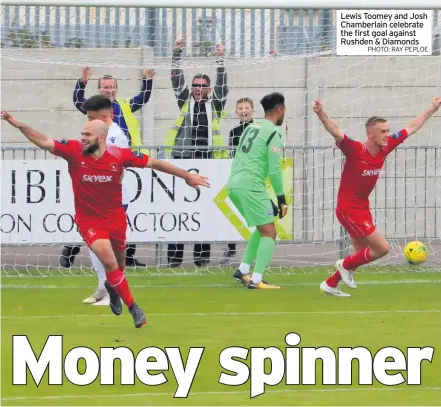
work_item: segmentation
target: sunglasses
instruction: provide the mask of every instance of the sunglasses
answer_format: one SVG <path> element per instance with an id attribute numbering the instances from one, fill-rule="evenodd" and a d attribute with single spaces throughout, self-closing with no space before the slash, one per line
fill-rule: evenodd
<path id="1" fill-rule="evenodd" d="M 194 84 L 193 82 L 192 87 L 193 88 L 208 88 L 209 86 L 210 85 L 204 84 Z"/>

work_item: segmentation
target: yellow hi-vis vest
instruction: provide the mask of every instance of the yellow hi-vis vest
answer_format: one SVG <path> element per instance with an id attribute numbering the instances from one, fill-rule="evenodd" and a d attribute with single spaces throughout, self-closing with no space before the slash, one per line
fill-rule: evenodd
<path id="1" fill-rule="evenodd" d="M 189 101 L 187 100 L 182 107 L 179 115 L 171 129 L 169 131 L 164 143 L 166 147 L 167 146 L 174 146 L 176 138 L 184 122 L 185 117 L 189 110 Z M 227 115 L 224 110 L 219 117 L 215 109 L 213 109 L 212 128 L 212 140 L 213 146 L 224 146 L 224 141 L 220 129 L 220 125 L 219 120 Z M 222 158 L 229 158 L 228 150 L 213 150 L 213 157 L 217 159 Z M 168 149 L 167 148 L 166 152 L 168 153 L 172 150 Z"/>
<path id="2" fill-rule="evenodd" d="M 139 125 L 138 121 L 131 110 L 130 103 L 129 99 L 118 98 L 116 99 L 119 104 L 121 108 L 121 112 L 123 116 L 129 132 L 130 133 L 131 143 L 132 146 L 139 146 L 143 144 L 141 138 L 141 134 Z M 150 153 L 148 149 L 136 149 L 136 150 L 148 155 Z"/>

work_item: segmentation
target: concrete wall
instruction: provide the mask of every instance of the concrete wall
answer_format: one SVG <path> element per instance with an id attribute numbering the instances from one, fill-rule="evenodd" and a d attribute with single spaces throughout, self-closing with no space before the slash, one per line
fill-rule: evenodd
<path id="1" fill-rule="evenodd" d="M 227 143 L 229 128 L 238 123 L 234 113 L 235 102 L 239 97 L 248 96 L 255 100 L 257 117 L 263 117 L 259 101 L 264 94 L 274 91 L 284 92 L 287 100 L 287 117 L 283 128 L 286 132 L 286 144 L 324 146 L 332 145 L 332 138 L 322 127 L 311 110 L 315 97 L 323 98 L 326 111 L 352 138 L 365 139 L 363 122 L 371 115 L 380 115 L 390 119 L 391 130 L 397 130 L 429 106 L 432 98 L 441 94 L 441 57 L 362 58 L 354 57 L 322 57 L 306 59 L 290 59 L 236 60 L 228 63 L 228 82 L 230 89 L 227 106 L 228 115 L 221 125 Z M 14 113 L 19 119 L 56 138 L 77 137 L 85 118 L 73 107 L 72 96 L 75 81 L 81 76 L 81 66 L 90 65 L 93 71 L 93 77 L 85 96 L 94 94 L 97 76 L 108 73 L 119 77 L 119 96 L 130 97 L 140 90 L 141 67 L 156 66 L 156 77 L 151 100 L 138 116 L 141 121 L 145 144 L 161 145 L 178 112 L 169 77 L 170 69 L 169 60 L 153 60 L 150 49 L 58 49 L 32 50 L 4 49 L 2 53 L 2 108 Z M 412 155 L 411 150 L 389 159 L 387 177 L 383 177 L 373 195 L 373 205 L 379 208 L 378 216 L 379 226 L 395 237 L 423 235 L 440 237 L 441 177 L 440 149 L 435 153 Z M 335 239 L 341 233 L 333 217 L 333 206 L 340 175 L 341 157 L 338 152 L 311 151 L 296 153 L 295 168 L 295 225 L 296 239 Z M 441 147 L 441 111 L 407 144 L 435 147 Z M 184 61 L 186 78 L 189 84 L 193 74 L 206 71 L 214 80 L 214 63 L 204 60 Z M 15 145 L 26 143 L 23 137 L 11 127 L 2 125 L 2 144 Z"/>
<path id="2" fill-rule="evenodd" d="M 329 145 L 331 139 L 312 114 L 311 104 L 316 96 L 321 97 L 330 116 L 337 120 L 344 130 L 356 138 L 364 136 L 363 122 L 367 117 L 376 114 L 390 118 L 391 129 L 396 129 L 421 112 L 430 102 L 431 98 L 441 91 L 441 57 L 409 58 L 394 58 L 320 57 L 322 58 L 284 60 L 266 59 L 259 61 L 235 61 L 228 66 L 228 81 L 230 88 L 227 106 L 228 116 L 222 125 L 227 137 L 229 128 L 237 122 L 234 112 L 236 98 L 249 95 L 256 101 L 256 116 L 263 116 L 258 100 L 265 94 L 272 91 L 282 91 L 287 97 L 288 114 L 284 128 L 287 132 L 286 144 L 300 144 Z M 154 62 L 150 49 L 47 49 L 41 50 L 3 49 L 2 54 L 2 107 L 16 113 L 18 118 L 46 131 L 55 137 L 75 137 L 84 119 L 72 104 L 72 92 L 75 81 L 80 77 L 82 65 L 92 65 L 94 79 L 106 72 L 119 77 L 120 96 L 130 97 L 140 89 L 141 66 L 158 65 L 152 100 L 143 110 L 144 138 L 146 143 L 160 145 L 178 112 L 169 77 L 169 61 L 163 60 Z M 440 145 L 438 134 L 441 129 L 441 115 L 439 114 L 421 132 L 414 136 L 413 143 L 428 145 Z M 186 79 L 190 82 L 192 75 L 202 70 L 214 78 L 214 65 L 209 61 L 183 61 L 188 65 L 194 65 L 185 70 Z M 6 127 L 2 134 L 2 143 L 15 144 L 25 141 L 15 131 Z M 96 81 L 92 80 L 88 87 L 87 96 L 94 93 Z"/>

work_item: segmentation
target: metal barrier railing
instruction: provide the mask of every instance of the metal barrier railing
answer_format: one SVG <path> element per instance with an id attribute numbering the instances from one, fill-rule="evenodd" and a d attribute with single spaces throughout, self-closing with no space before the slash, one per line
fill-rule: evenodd
<path id="1" fill-rule="evenodd" d="M 387 238 L 399 241 L 412 237 L 433 242 L 441 242 L 441 147 L 427 146 L 399 146 L 386 161 L 384 172 L 371 196 L 371 209 L 377 223 Z M 285 147 L 284 158 L 291 158 L 293 163 L 293 240 L 280 242 L 284 244 L 296 244 L 332 242 L 340 244 L 340 249 L 345 250 L 347 246 L 347 237 L 343 228 L 334 226 L 339 224 L 335 217 L 335 205 L 344 159 L 339 149 L 332 146 L 301 146 L 293 145 Z M 56 159 L 51 154 L 32 146 L 1 146 L 1 160 Z M 151 155 L 161 158 L 170 158 L 170 147 L 145 145 L 137 148 L 150 149 Z M 226 146 L 213 148 L 198 147 L 198 150 L 235 150 Z M 177 146 L 172 149 L 180 150 Z"/>

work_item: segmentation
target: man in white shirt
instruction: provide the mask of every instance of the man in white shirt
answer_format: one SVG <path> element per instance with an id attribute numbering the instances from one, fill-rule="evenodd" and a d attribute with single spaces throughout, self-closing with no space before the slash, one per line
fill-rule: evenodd
<path id="1" fill-rule="evenodd" d="M 117 146 L 123 148 L 129 148 L 129 142 L 128 138 L 118 124 L 112 120 L 112 102 L 106 97 L 100 94 L 91 97 L 83 103 L 82 107 L 87 113 L 88 120 L 102 120 L 109 126 L 107 138 L 107 144 Z M 90 256 L 93 267 L 97 273 L 99 283 L 97 291 L 89 297 L 84 300 L 83 303 L 89 303 L 93 305 L 109 305 L 109 296 L 104 284 L 106 276 L 104 267 L 95 254 L 89 249 Z M 122 205 L 126 211 L 130 200 L 127 188 L 123 178 L 122 185 Z"/>

